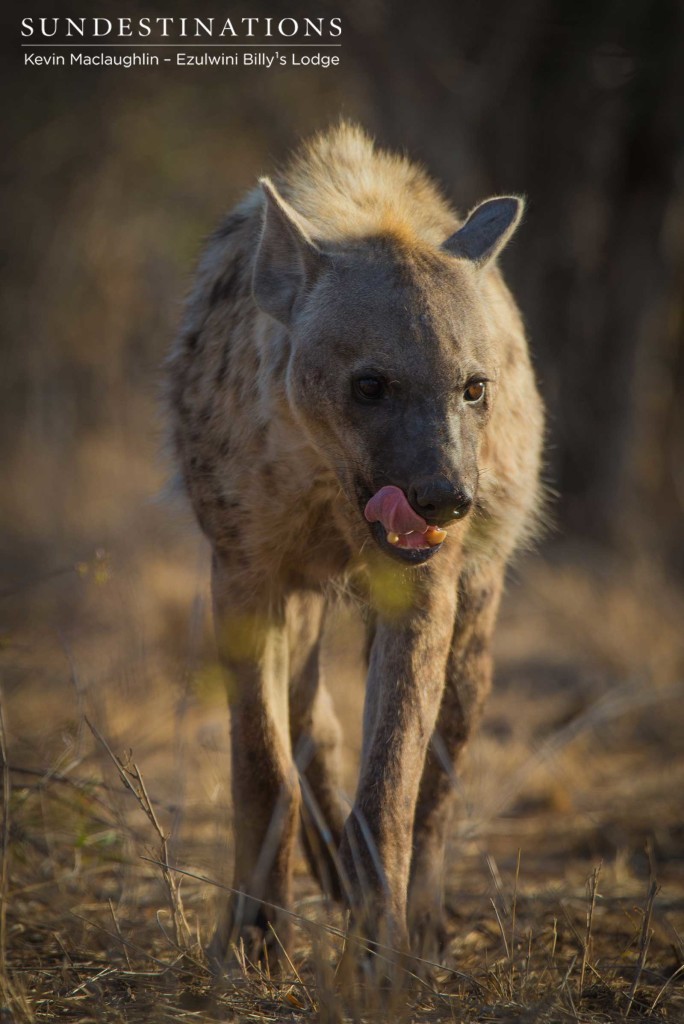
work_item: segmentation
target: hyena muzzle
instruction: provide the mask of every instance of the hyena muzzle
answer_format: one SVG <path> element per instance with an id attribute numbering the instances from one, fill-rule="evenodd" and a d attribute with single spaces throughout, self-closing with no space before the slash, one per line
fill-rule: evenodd
<path id="1" fill-rule="evenodd" d="M 264 179 L 214 232 L 204 250 L 168 371 L 175 452 L 197 518 L 212 547 L 215 622 L 230 704 L 235 838 L 234 890 L 212 947 L 219 957 L 237 936 L 265 943 L 273 926 L 282 940 L 288 920 L 274 908 L 291 906 L 293 852 L 300 825 L 307 857 L 324 890 L 349 902 L 360 922 L 400 949 L 440 928 L 443 857 L 452 801 L 454 769 L 491 685 L 490 646 L 507 560 L 533 534 L 540 505 L 539 473 L 543 418 L 520 314 L 496 266 L 496 257 L 519 223 L 523 203 L 516 196 L 487 199 L 461 221 L 420 167 L 377 148 L 359 129 L 344 125 L 313 139 L 274 180 Z M 360 777 L 353 807 L 347 815 L 341 801 L 338 768 L 339 729 L 320 671 L 319 656 L 326 601 L 336 582 L 360 593 L 369 611 L 368 670 Z"/>

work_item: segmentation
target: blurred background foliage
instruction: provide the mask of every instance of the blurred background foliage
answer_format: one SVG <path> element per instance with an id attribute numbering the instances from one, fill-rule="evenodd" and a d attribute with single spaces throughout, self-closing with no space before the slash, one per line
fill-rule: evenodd
<path id="1" fill-rule="evenodd" d="M 157 383 L 201 239 L 241 194 L 302 138 L 342 116 L 359 120 L 384 145 L 403 149 L 429 166 L 461 211 L 493 192 L 522 192 L 529 198 L 525 224 L 502 262 L 523 310 L 549 411 L 548 480 L 560 494 L 555 506 L 556 530 L 546 542 L 560 549 L 656 563 L 675 578 L 683 572 L 682 507 L 684 500 L 684 7 L 679 0 L 461 0 L 416 4 L 401 0 L 345 0 L 332 4 L 291 0 L 288 15 L 343 14 L 342 68 L 324 71 L 244 69 L 39 69 L 20 66 L 18 26 L 26 5 L 18 5 L 4 36 L 5 143 L 2 154 L 5 246 L 0 416 L 3 481 L 0 526 L 3 563 L 13 584 L 78 557 L 91 546 L 116 544 L 126 535 L 142 539 L 140 523 L 166 476 Z M 203 3 L 200 9 L 169 0 L 163 3 L 117 3 L 116 14 L 272 15 L 255 3 Z M 111 15 L 111 4 L 43 4 L 40 14 Z M 151 543 L 167 544 L 157 515 Z"/>

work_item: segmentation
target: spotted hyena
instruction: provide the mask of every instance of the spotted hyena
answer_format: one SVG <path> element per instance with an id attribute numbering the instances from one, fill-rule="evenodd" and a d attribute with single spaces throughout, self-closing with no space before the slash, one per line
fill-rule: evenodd
<path id="1" fill-rule="evenodd" d="M 491 686 L 490 646 L 507 560 L 533 533 L 540 504 L 539 474 L 543 416 L 520 314 L 495 262 L 519 222 L 523 202 L 517 197 L 489 198 L 461 220 L 423 170 L 400 156 L 381 151 L 356 127 L 344 125 L 316 137 L 273 179 L 264 178 L 221 224 L 206 244 L 168 371 L 175 451 L 194 512 L 213 549 L 213 592 L 218 645 L 226 673 L 232 729 L 232 783 L 236 846 L 232 896 L 213 944 L 219 955 L 238 934 L 260 941 L 288 926 L 275 909 L 291 902 L 293 853 L 299 826 L 309 861 L 325 891 L 348 901 L 365 924 L 402 947 L 439 925 L 442 865 L 453 789 L 453 769 Z M 340 802 L 338 767 L 339 728 L 320 672 L 319 653 L 327 598 L 338 582 L 360 594 L 368 611 L 368 668 L 360 781 L 350 814 Z"/>

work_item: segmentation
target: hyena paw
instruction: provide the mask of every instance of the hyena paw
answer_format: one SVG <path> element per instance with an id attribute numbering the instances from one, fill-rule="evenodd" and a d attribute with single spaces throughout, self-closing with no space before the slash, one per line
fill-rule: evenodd
<path id="1" fill-rule="evenodd" d="M 247 920 L 238 920 L 234 913 L 229 913 L 220 921 L 206 950 L 206 955 L 212 970 L 221 975 L 234 966 L 240 969 L 266 962 L 271 970 L 277 969 L 283 948 L 287 948 L 289 937 L 283 924 L 276 921 L 271 921 L 263 909 L 260 909 Z"/>
<path id="2" fill-rule="evenodd" d="M 420 903 L 413 902 L 409 910 L 409 928 L 412 951 L 416 957 L 429 962 L 426 968 L 431 964 L 436 966 L 441 963 L 448 945 L 449 935 L 444 908 L 442 900 L 434 898 L 421 900 Z"/>

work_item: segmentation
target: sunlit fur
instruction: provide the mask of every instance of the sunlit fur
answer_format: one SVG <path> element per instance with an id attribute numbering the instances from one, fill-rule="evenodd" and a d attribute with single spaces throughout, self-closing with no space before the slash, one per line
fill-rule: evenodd
<path id="1" fill-rule="evenodd" d="M 237 837 L 235 886 L 281 906 L 290 900 L 292 849 L 302 803 L 292 761 L 306 745 L 308 785 L 336 846 L 326 851 L 308 814 L 307 847 L 322 884 L 360 909 L 371 895 L 394 942 L 406 945 L 407 906 L 414 933 L 424 942 L 439 917 L 439 879 L 452 777 L 427 746 L 434 727 L 440 732 L 448 761 L 454 765 L 488 692 L 491 674 L 490 644 L 506 562 L 535 533 L 541 506 L 539 478 L 543 418 L 520 314 L 492 258 L 483 265 L 454 257 L 444 244 L 463 222 L 420 168 L 403 157 L 381 152 L 359 128 L 344 124 L 313 139 L 271 182 L 252 191 L 213 233 L 204 250 L 168 368 L 168 399 L 178 465 L 197 518 L 214 551 L 214 590 L 219 644 L 230 682 Z M 344 825 L 336 771 L 337 727 L 316 667 L 325 593 L 350 578 L 365 596 L 378 620 L 371 651 L 364 731 L 364 762 L 354 813 Z M 442 550 L 425 567 L 404 570 L 377 548 L 362 514 L 364 501 L 384 482 L 404 487 L 422 463 L 464 476 L 475 495 L 474 511 L 451 528 Z M 392 367 L 405 388 L 393 421 L 349 404 L 349 373 L 365 358 Z M 264 931 L 271 912 L 252 903 L 225 916 L 214 950 L 252 925 Z M 487 402 L 476 411 L 461 403 L 469 366 L 487 370 Z M 493 251 L 505 243 L 517 224 L 518 214 Z M 281 321 L 258 308 L 254 293 Z"/>

